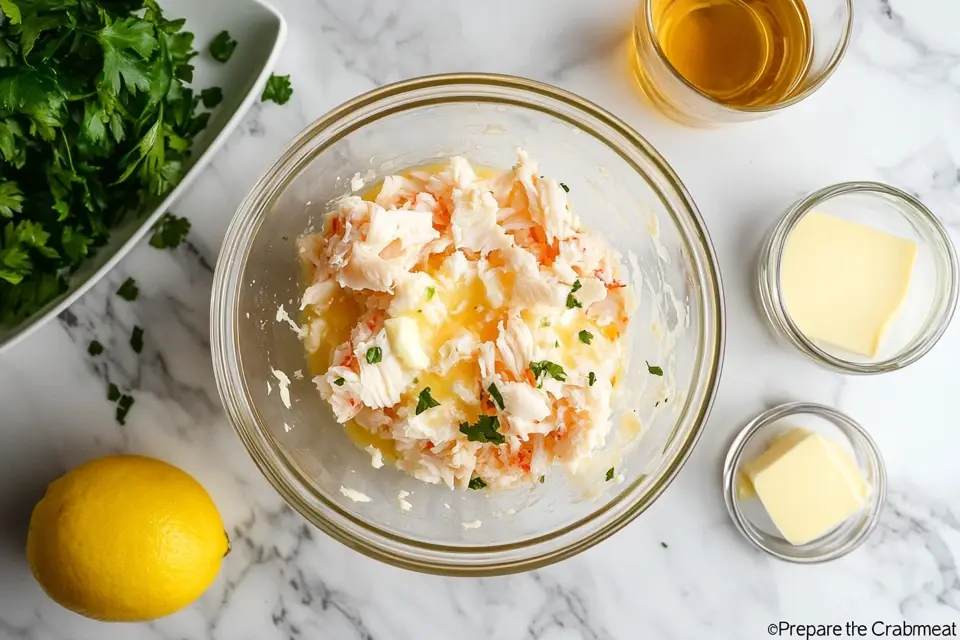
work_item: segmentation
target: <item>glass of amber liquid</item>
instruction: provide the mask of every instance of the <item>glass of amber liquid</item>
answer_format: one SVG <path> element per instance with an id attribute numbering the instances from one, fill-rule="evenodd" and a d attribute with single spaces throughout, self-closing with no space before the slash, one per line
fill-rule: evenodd
<path id="1" fill-rule="evenodd" d="M 852 0 L 641 0 L 632 41 L 633 70 L 637 81 L 644 94 L 656 108 L 671 118 L 692 125 L 711 125 L 755 119 L 768 115 L 802 100 L 822 85 L 838 65 L 849 43 L 853 21 Z"/>

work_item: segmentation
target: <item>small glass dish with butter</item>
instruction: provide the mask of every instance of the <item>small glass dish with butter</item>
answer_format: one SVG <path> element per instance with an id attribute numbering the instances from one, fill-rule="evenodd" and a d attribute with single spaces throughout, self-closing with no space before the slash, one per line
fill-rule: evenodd
<path id="1" fill-rule="evenodd" d="M 938 342 L 953 316 L 958 296 L 958 259 L 947 232 L 933 213 L 911 195 L 888 185 L 869 182 L 850 182 L 827 187 L 807 196 L 791 208 L 774 227 L 762 249 L 758 267 L 760 305 L 778 337 L 821 365 L 848 374 L 875 374 L 898 370 L 920 359 Z"/>
<path id="2" fill-rule="evenodd" d="M 819 563 L 841 557 L 858 547 L 877 526 L 886 494 L 886 471 L 881 455 L 874 441 L 858 423 L 837 410 L 818 404 L 796 402 L 772 408 L 751 421 L 735 438 L 726 457 L 723 470 L 723 488 L 726 507 L 737 529 L 756 547 L 782 560 L 805 564 Z"/>

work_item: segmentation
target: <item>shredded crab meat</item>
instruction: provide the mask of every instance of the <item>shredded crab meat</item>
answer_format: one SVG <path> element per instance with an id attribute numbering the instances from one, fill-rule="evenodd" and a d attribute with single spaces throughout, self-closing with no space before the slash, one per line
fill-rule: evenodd
<path id="1" fill-rule="evenodd" d="M 322 230 L 300 238 L 297 251 L 309 281 L 300 300 L 304 346 L 311 359 L 315 385 L 339 421 L 366 435 L 362 446 L 371 454 L 373 467 L 389 463 L 423 481 L 461 489 L 479 486 L 502 488 L 537 479 L 556 463 L 575 469 L 604 444 L 611 429 L 612 398 L 624 357 L 624 339 L 636 302 L 621 276 L 622 259 L 602 238 L 582 228 L 559 181 L 541 176 L 537 164 L 520 150 L 516 166 L 500 171 L 479 170 L 462 158 L 384 178 L 378 186 L 340 198 L 324 216 Z"/>

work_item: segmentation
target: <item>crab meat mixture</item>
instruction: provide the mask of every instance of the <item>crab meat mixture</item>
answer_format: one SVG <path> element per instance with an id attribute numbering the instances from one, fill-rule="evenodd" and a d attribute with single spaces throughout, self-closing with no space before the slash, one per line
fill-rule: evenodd
<path id="1" fill-rule="evenodd" d="M 388 463 L 423 481 L 458 488 L 504 488 L 539 479 L 556 462 L 574 470 L 603 445 L 611 428 L 611 402 L 624 361 L 626 330 L 635 301 L 622 276 L 621 257 L 599 236 L 583 229 L 571 209 L 566 185 L 538 174 L 537 165 L 521 150 L 513 169 L 498 171 L 474 167 L 463 157 L 389 176 L 367 191 L 339 199 L 323 217 L 322 232 L 302 236 L 297 244 L 307 283 L 300 306 L 304 319 L 303 339 L 319 392 L 356 443 L 370 453 L 375 467 Z"/>

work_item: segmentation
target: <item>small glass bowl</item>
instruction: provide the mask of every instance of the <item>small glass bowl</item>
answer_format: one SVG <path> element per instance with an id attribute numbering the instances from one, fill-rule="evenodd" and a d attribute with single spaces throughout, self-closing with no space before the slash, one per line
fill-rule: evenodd
<path id="1" fill-rule="evenodd" d="M 824 188 L 809 195 L 790 208 L 773 229 L 761 251 L 758 267 L 760 304 L 777 337 L 816 362 L 833 370 L 850 374 L 876 374 L 898 370 L 920 359 L 934 346 L 948 327 L 954 313 L 958 296 L 958 262 L 956 252 L 947 232 L 935 215 L 914 197 L 894 187 L 874 182 L 847 182 Z M 805 215 L 813 210 L 863 224 L 916 242 L 918 251 L 907 297 L 884 337 L 876 358 L 861 357 L 812 340 L 799 329 L 788 312 L 781 290 L 781 258 L 791 232 Z"/>
<path id="2" fill-rule="evenodd" d="M 724 461 L 723 476 L 724 498 L 728 512 L 736 527 L 754 546 L 782 560 L 804 564 L 821 563 L 844 556 L 862 544 L 877 525 L 886 495 L 886 472 L 882 457 L 874 441 L 858 423 L 835 409 L 820 404 L 795 402 L 774 407 L 755 418 L 735 438 Z M 738 495 L 738 482 L 742 464 L 759 456 L 773 438 L 792 428 L 798 427 L 817 432 L 843 447 L 854 457 L 871 489 L 867 504 L 858 512 L 826 534 L 804 545 L 794 545 L 786 541 L 777 530 L 757 498 L 742 499 Z"/>

